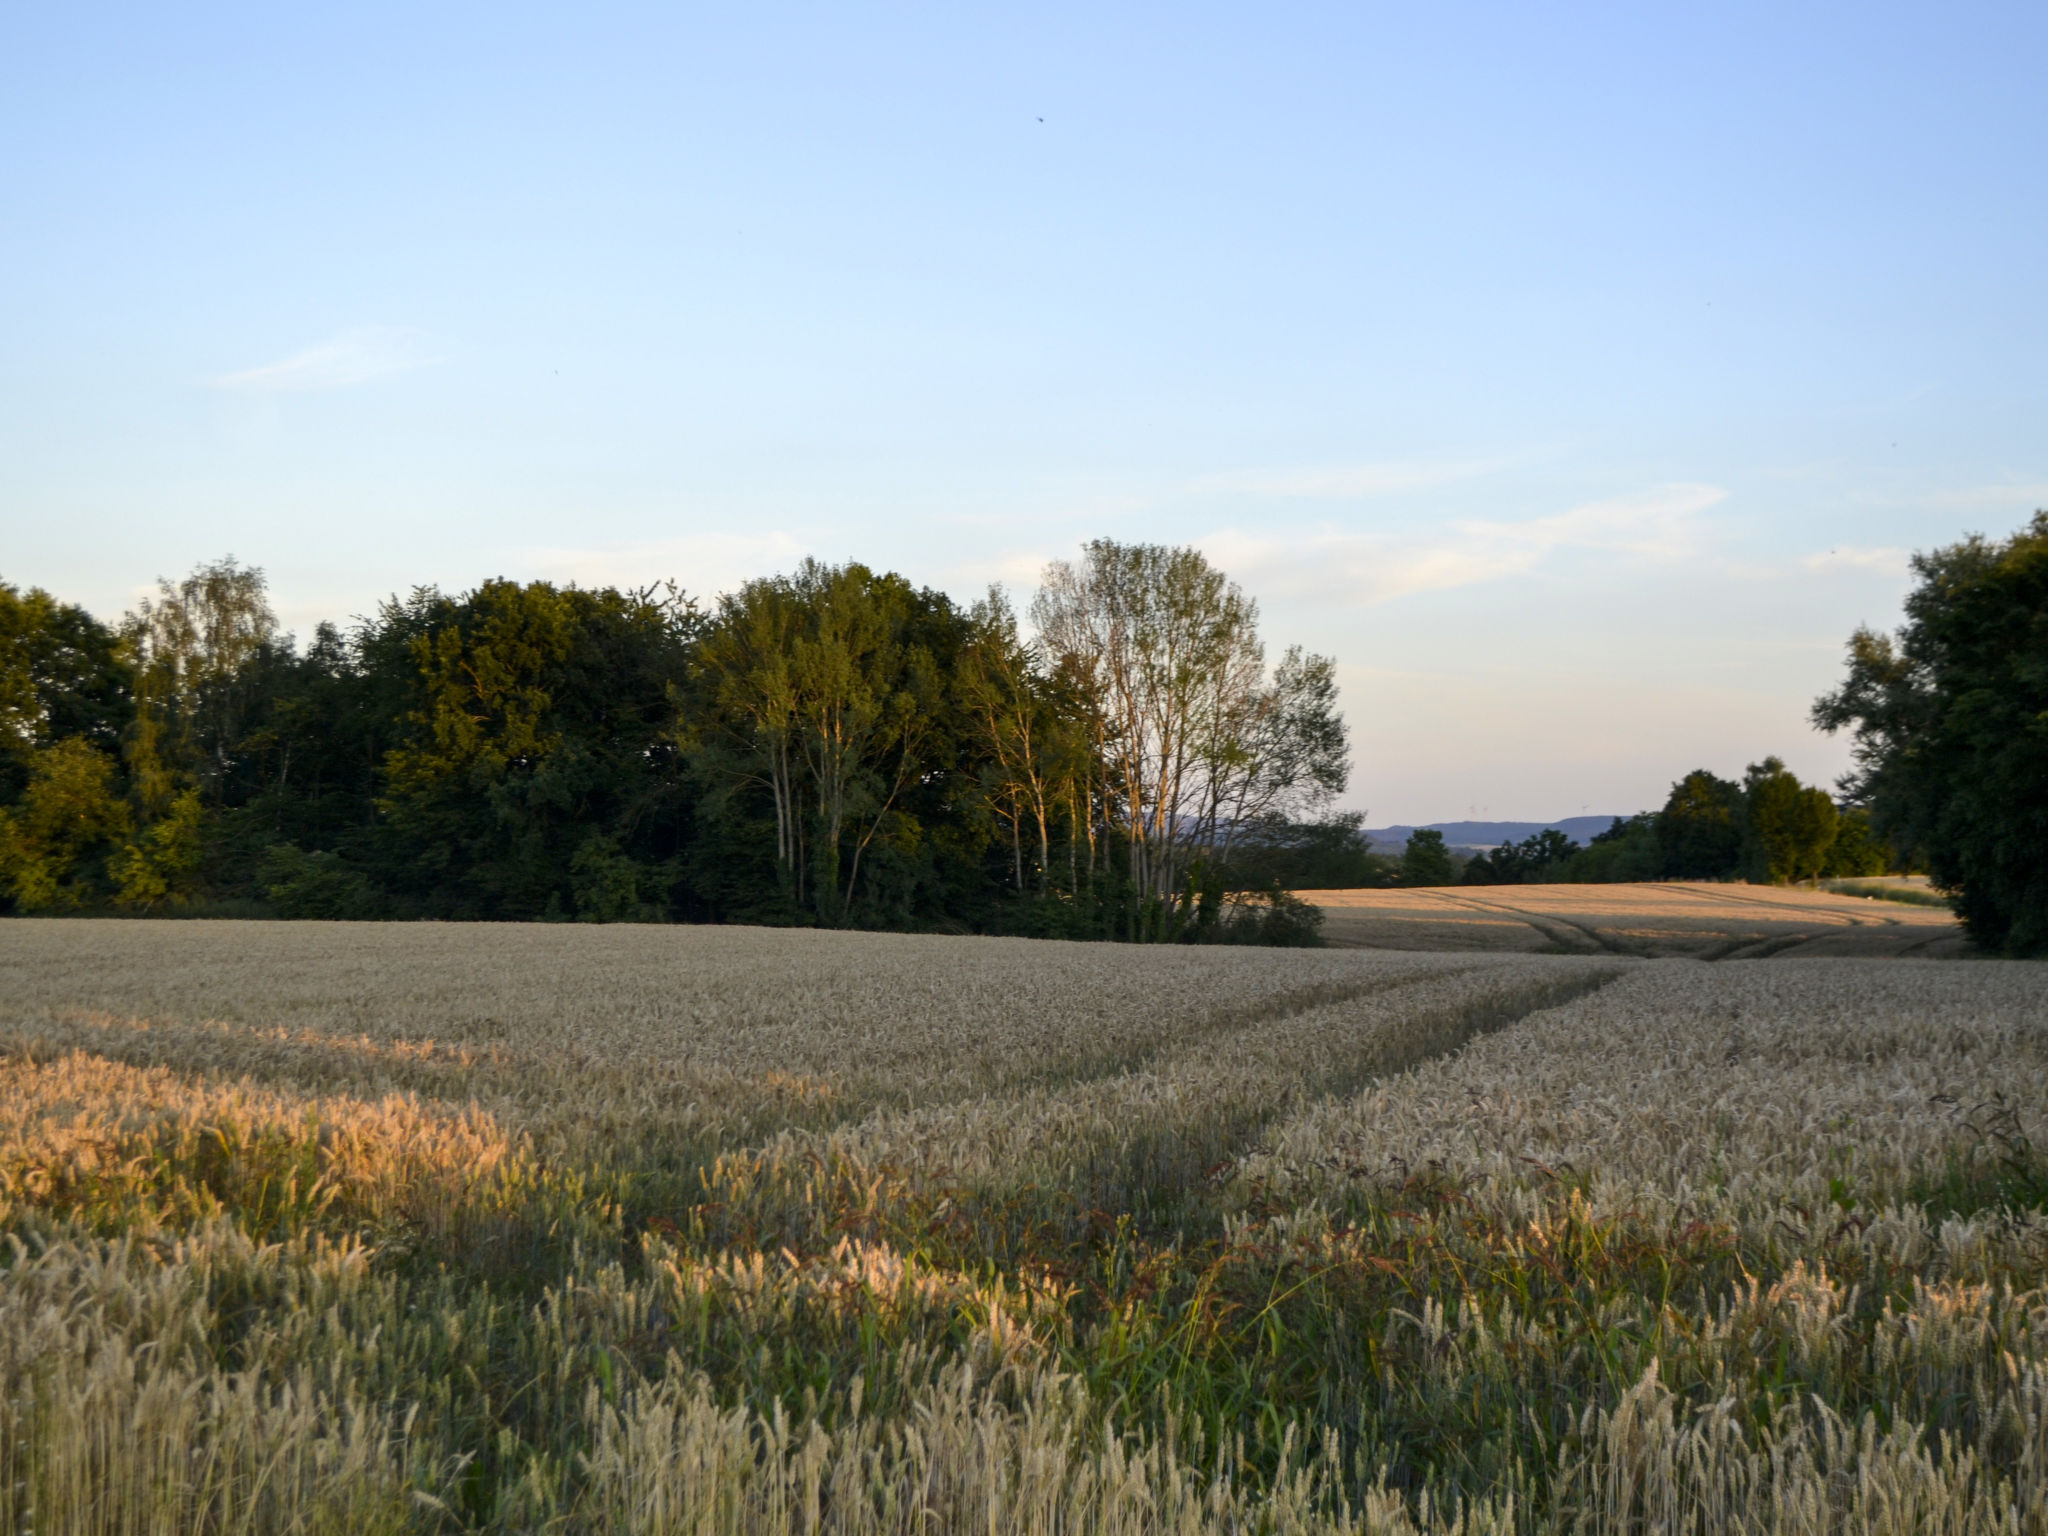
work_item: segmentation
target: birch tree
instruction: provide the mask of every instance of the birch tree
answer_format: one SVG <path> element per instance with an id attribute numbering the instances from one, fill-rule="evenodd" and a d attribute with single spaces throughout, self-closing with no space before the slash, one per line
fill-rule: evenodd
<path id="1" fill-rule="evenodd" d="M 718 616 L 700 644 L 700 663 L 709 680 L 713 723 L 732 750 L 722 756 L 729 777 L 767 789 L 775 816 L 777 868 L 793 900 L 804 902 L 804 835 L 797 799 L 797 699 L 792 664 L 799 613 L 788 582 L 764 577 L 747 583 L 736 592 L 720 597 Z"/>
<path id="2" fill-rule="evenodd" d="M 1131 883 L 1140 899 L 1177 907 L 1193 861 L 1224 856 L 1237 829 L 1251 819 L 1306 810 L 1342 791 L 1348 768 L 1331 661 L 1291 648 L 1269 677 L 1255 603 L 1195 549 L 1126 544 L 1104 539 L 1087 544 L 1081 562 L 1053 561 L 1031 609 L 1041 640 L 1054 664 L 1083 679 L 1101 714 L 1098 738 L 1112 831 L 1123 838 Z"/>
<path id="3" fill-rule="evenodd" d="M 1092 835 L 1096 760 L 1088 748 L 1093 713 L 1061 676 L 1047 672 L 1042 644 L 1022 641 L 1014 609 L 1000 586 L 994 586 L 969 614 L 970 638 L 963 647 L 956 676 L 956 689 L 985 759 L 982 768 L 989 805 L 1010 836 L 1013 888 L 1025 891 L 1027 861 L 1038 891 L 1045 894 L 1052 879 L 1054 826 L 1064 819 L 1069 847 L 1069 891 L 1079 886 L 1079 848 L 1089 844 L 1089 874 L 1093 872 Z"/>
<path id="4" fill-rule="evenodd" d="M 228 774 L 245 709 L 248 667 L 277 636 L 262 569 L 242 566 L 231 556 L 198 567 L 177 586 L 162 579 L 156 598 L 145 598 L 124 626 L 135 672 L 135 715 L 129 747 L 130 778 L 145 816 L 163 814 L 178 791 L 179 781 L 194 778 L 215 798 Z"/>

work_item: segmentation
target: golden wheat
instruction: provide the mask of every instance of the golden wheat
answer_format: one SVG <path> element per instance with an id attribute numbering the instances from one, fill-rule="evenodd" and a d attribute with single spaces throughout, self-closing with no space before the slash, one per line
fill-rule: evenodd
<path id="1" fill-rule="evenodd" d="M 1900 962 L 1644 963 L 1621 958 L 1171 950 L 762 931 L 14 922 L 0 934 L 0 1444 L 0 1528 L 54 1535 L 151 1531 L 986 1532 L 2048 1532 L 2048 1188 L 2035 1147 L 2048 1110 L 2048 972 L 2039 966 Z"/>
<path id="2" fill-rule="evenodd" d="M 1615 985 L 1349 1099 L 1318 1104 L 1281 1126 L 1238 1170 L 1244 1177 L 1327 1199 L 1361 1183 L 1397 1183 L 1424 1169 L 1442 1173 L 1507 1219 L 1533 1218 L 1560 1173 L 1602 1210 L 1654 1213 L 1666 1219 L 1811 1224 L 1819 1213 L 1885 1208 L 1950 1152 L 1991 1158 L 2048 1127 L 2048 999 L 2037 967 L 1846 961 L 1709 967 L 1672 960 L 1634 969 Z"/>

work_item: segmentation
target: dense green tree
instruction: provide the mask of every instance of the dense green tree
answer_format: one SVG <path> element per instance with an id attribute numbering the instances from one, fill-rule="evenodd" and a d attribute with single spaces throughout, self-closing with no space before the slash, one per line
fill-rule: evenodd
<path id="1" fill-rule="evenodd" d="M 1852 731 L 1857 766 L 1845 785 L 1854 803 L 1868 806 L 1877 832 L 1926 866 L 1937 884 L 1950 892 L 1972 937 L 1986 948 L 2016 954 L 2048 954 L 2048 512 L 2040 512 L 2020 531 L 2002 542 L 1976 536 L 1913 558 L 1918 584 L 1905 601 L 1906 623 L 1894 638 L 1860 628 L 1849 642 L 1847 678 L 1814 706 L 1815 723 L 1830 731 Z"/>
<path id="2" fill-rule="evenodd" d="M 1831 797 L 1822 789 L 1803 785 L 1775 756 L 1749 766 L 1744 779 L 1743 818 L 1745 837 L 1744 861 L 1749 878 L 1777 884 L 1818 877 L 1837 831 L 1837 812 Z"/>
<path id="3" fill-rule="evenodd" d="M 118 791 L 116 760 L 82 736 L 74 736 L 28 754 L 28 782 L 13 806 L 0 810 L 0 892 L 16 911 L 31 912 L 73 909 L 107 899 L 118 884 L 107 865 L 125 849 L 133 827 L 128 806 Z"/>
<path id="4" fill-rule="evenodd" d="M 1674 785 L 1658 818 L 1658 836 L 1661 852 L 1662 877 L 1685 880 L 1735 878 L 1740 873 L 1743 847 L 1743 807 L 1742 786 L 1701 769 L 1691 773 Z"/>
<path id="5" fill-rule="evenodd" d="M 384 758 L 380 809 L 388 828 L 383 855 L 391 885 L 430 912 L 479 917 L 572 916 L 616 909 L 622 875 L 607 860 L 628 858 L 641 903 L 665 907 L 680 846 L 671 692 L 685 676 L 696 611 L 673 593 L 598 591 L 496 580 L 459 599 L 423 598 L 386 616 L 405 636 L 417 677 L 403 737 Z"/>
<path id="6" fill-rule="evenodd" d="M 307 852 L 291 844 L 274 844 L 264 852 L 255 887 L 282 919 L 367 919 L 384 915 L 385 904 L 365 873 L 334 852 L 324 851 Z"/>
<path id="7" fill-rule="evenodd" d="M 116 886 L 115 900 L 119 905 L 147 910 L 187 902 L 199 892 L 204 845 L 204 809 L 198 789 L 182 790 L 126 844 L 108 860 L 107 869 Z"/>
<path id="8" fill-rule="evenodd" d="M 684 719 L 677 738 L 713 775 L 765 794 L 774 820 L 774 857 L 790 908 L 832 925 L 888 910 L 902 916 L 917 906 L 932 791 L 957 761 L 961 721 L 950 687 L 970 625 L 945 596 L 856 564 L 833 568 L 807 559 L 792 576 L 757 579 L 722 600 L 696 649 L 696 711 Z M 728 797 L 722 808 L 731 816 L 742 804 Z"/>
<path id="9" fill-rule="evenodd" d="M 1699 769 L 1674 785 L 1662 810 L 1616 821 L 1588 845 L 1546 868 L 1539 878 L 1590 883 L 1668 879 L 1747 879 L 1765 882 L 1883 871 L 1892 863 L 1891 849 L 1873 834 L 1863 813 L 1839 809 L 1824 790 L 1801 784 L 1775 756 L 1751 767 L 1739 785 Z"/>
<path id="10" fill-rule="evenodd" d="M 1457 862 L 1446 845 L 1442 832 L 1434 829 L 1417 829 L 1407 840 L 1399 865 L 1399 884 L 1408 887 L 1440 887 L 1457 883 L 1459 874 Z"/>
<path id="11" fill-rule="evenodd" d="M 1094 711 L 1067 686 L 1073 675 L 1050 671 L 1042 647 L 1021 641 L 1014 611 L 1001 588 L 992 586 L 986 598 L 970 611 L 968 633 L 960 649 L 954 687 L 974 750 L 984 801 L 1009 845 L 1011 886 L 1016 893 L 1048 897 L 1057 889 L 1070 896 L 1081 888 L 1079 848 L 1088 835 L 1096 762 L 1089 749 L 1095 730 Z M 1063 845 L 1066 857 L 1056 861 L 1055 850 Z"/>
<path id="12" fill-rule="evenodd" d="M 352 640 L 330 624 L 321 624 L 303 655 L 288 642 L 268 644 L 249 665 L 247 720 L 221 788 L 225 812 L 217 818 L 222 838 L 237 842 L 251 859 L 275 843 L 344 853 L 359 861 L 368 858 L 375 839 L 376 803 L 385 756 L 411 732 L 406 717 L 417 701 L 418 667 L 409 647 L 381 646 L 381 668 L 365 642 L 380 629 L 365 625 Z"/>
<path id="13" fill-rule="evenodd" d="M 1026 641 L 1000 592 L 966 611 L 898 576 L 808 562 L 791 575 L 749 583 L 705 617 L 671 589 L 625 592 L 494 581 L 459 596 L 418 588 L 347 632 L 322 624 L 304 649 L 277 628 L 261 571 L 226 558 L 165 583 L 115 632 L 39 593 L 0 586 L 0 905 L 16 911 L 226 903 L 213 909 L 325 918 L 414 916 L 803 922 L 1206 941 L 1311 942 L 1316 914 L 1285 897 L 1282 882 L 1367 884 L 1379 870 L 1347 822 L 1308 818 L 1342 785 L 1344 733 L 1329 660 L 1291 650 L 1269 671 L 1249 600 L 1193 552 L 1091 545 L 1096 619 L 1111 617 L 1120 673 L 1083 647 Z M 1175 776 L 1170 812 L 1129 793 L 1131 771 L 1159 776 L 1164 762 Z M 1147 896 L 1140 880 L 1171 865 L 1179 883 Z M 1149 844 L 1137 865 L 1121 858 L 1136 824 Z M 1151 745 L 1133 753 L 1132 719 Z"/>
<path id="14" fill-rule="evenodd" d="M 40 589 L 21 590 L 0 581 L 0 807 L 14 802 L 28 788 L 35 753 L 74 738 L 103 753 L 117 753 L 133 712 L 130 676 L 118 635 L 76 606 L 61 603 Z"/>
<path id="15" fill-rule="evenodd" d="M 1820 872 L 1824 878 L 1852 878 L 1878 876 L 1891 870 L 1896 862 L 1893 850 L 1874 830 L 1867 810 L 1854 806 L 1838 810 L 1836 830 Z"/>
<path id="16" fill-rule="evenodd" d="M 1653 812 L 1616 820 L 1552 872 L 1551 878 L 1564 882 L 1603 883 L 1650 881 L 1663 877 L 1663 851 L 1659 839 L 1660 814 Z"/>
<path id="17" fill-rule="evenodd" d="M 1504 843 L 1468 861 L 1462 875 L 1462 883 L 1480 885 L 1531 883 L 1550 879 L 1581 849 L 1558 828 L 1546 828 L 1517 843 Z"/>

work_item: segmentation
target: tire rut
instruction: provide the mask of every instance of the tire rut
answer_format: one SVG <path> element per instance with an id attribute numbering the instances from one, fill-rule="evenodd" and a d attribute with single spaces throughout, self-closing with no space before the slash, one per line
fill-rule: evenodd
<path id="1" fill-rule="evenodd" d="M 1444 1028 L 1401 1043 L 1356 1064 L 1252 1105 L 1221 1106 L 1221 1114 L 1186 1113 L 1126 1130 L 1116 1145 L 1085 1161 L 1069 1194 L 1084 1210 L 1127 1213 L 1155 1232 L 1213 1227 L 1222 1217 L 1214 1195 L 1228 1182 L 1228 1170 L 1263 1139 L 1276 1122 L 1317 1100 L 1348 1096 L 1373 1083 L 1454 1053 L 1480 1038 L 1505 1030 L 1549 1008 L 1564 1006 L 1609 986 L 1626 972 L 1620 968 L 1535 980 L 1509 997 L 1466 1006 Z"/>
<path id="2" fill-rule="evenodd" d="M 1565 918 L 1546 915 L 1540 916 L 1504 903 L 1440 892 L 1436 892 L 1440 899 L 1472 910 L 1510 917 L 1532 928 L 1552 943 L 1573 954 L 1607 954 L 1631 958 L 1644 958 L 1643 950 L 1623 945 L 1588 925 Z M 1595 948 L 1587 950 L 1573 942 L 1573 935 L 1590 941 Z"/>

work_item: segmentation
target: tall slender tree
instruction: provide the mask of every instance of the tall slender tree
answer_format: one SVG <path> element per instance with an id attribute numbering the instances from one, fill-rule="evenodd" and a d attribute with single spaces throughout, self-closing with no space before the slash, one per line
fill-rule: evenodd
<path id="1" fill-rule="evenodd" d="M 1082 806 L 1092 803 L 1092 761 L 1089 754 L 1090 712 L 1044 665 L 1043 646 L 1021 640 L 1015 612 L 1001 587 L 994 585 L 969 614 L 969 637 L 962 647 L 955 683 L 984 760 L 982 774 L 990 806 L 1009 836 L 1013 889 L 1047 894 L 1054 877 L 1054 828 L 1063 830 L 1069 843 L 1067 891 L 1073 892 L 1079 883 L 1077 843 L 1089 838 Z"/>
<path id="2" fill-rule="evenodd" d="M 959 618 L 945 598 L 856 563 L 835 567 L 807 559 L 792 576 L 757 579 L 725 599 L 697 654 L 703 692 L 721 715 L 713 728 L 728 775 L 766 788 L 775 808 L 778 859 L 791 896 L 827 924 L 847 921 L 860 899 L 862 868 L 880 838 L 903 818 L 905 798 L 938 763 L 940 739 L 947 733 L 945 678 L 934 647 L 956 648 Z"/>
<path id="3" fill-rule="evenodd" d="M 136 709 L 129 753 L 131 779 L 141 811 L 148 819 L 165 813 L 180 787 L 197 787 L 207 800 L 217 804 L 230 771 L 249 692 L 249 666 L 275 636 L 277 627 L 261 568 L 241 566 L 232 555 L 200 566 L 176 586 L 162 579 L 156 597 L 143 599 L 125 625 L 135 674 Z"/>
<path id="4" fill-rule="evenodd" d="M 1292 650 L 1269 680 L 1255 603 L 1195 549 L 1125 545 L 1106 539 L 1087 544 L 1082 561 L 1051 563 L 1031 614 L 1056 665 L 1082 681 L 1102 713 L 1098 739 L 1104 802 L 1127 853 L 1129 881 L 1140 900 L 1179 917 L 1192 864 L 1225 852 L 1238 826 L 1252 819 L 1324 803 L 1343 788 L 1347 775 L 1344 729 L 1336 710 L 1333 668 L 1329 660 Z"/>

